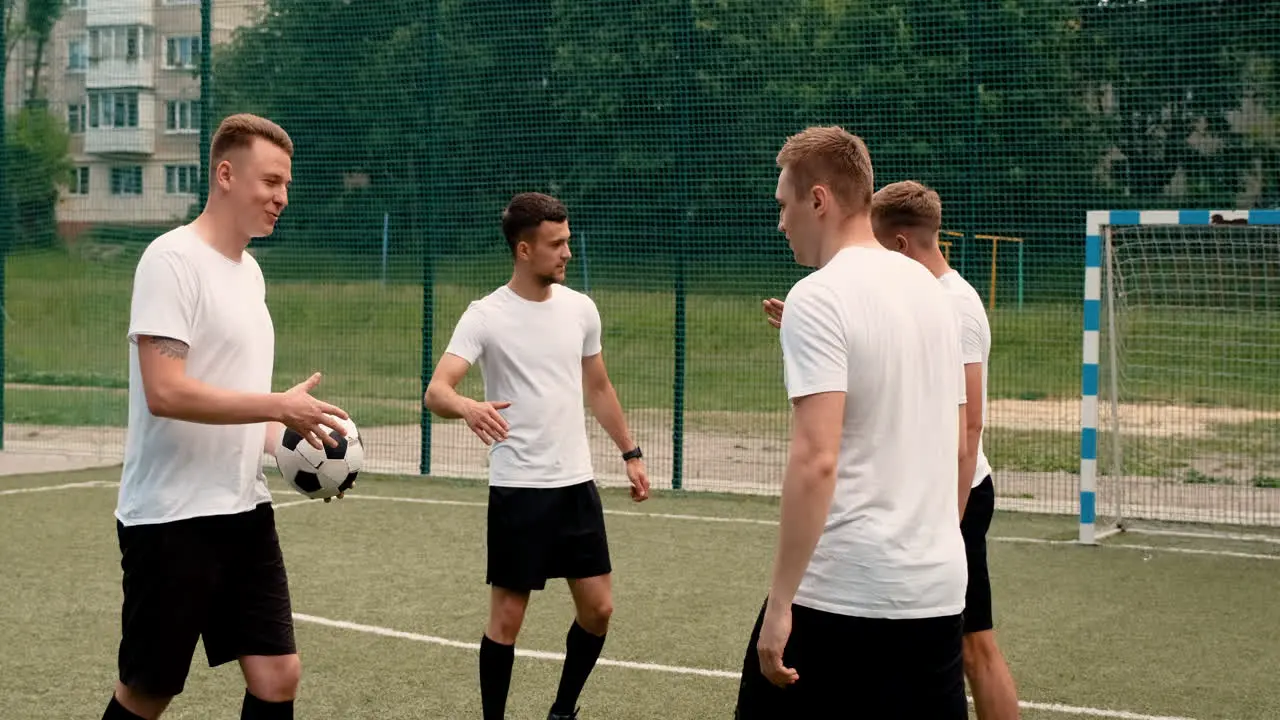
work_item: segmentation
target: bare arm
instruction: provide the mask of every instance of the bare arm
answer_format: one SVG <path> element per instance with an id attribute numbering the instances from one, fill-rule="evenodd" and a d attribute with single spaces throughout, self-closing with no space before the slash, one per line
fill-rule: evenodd
<path id="1" fill-rule="evenodd" d="M 470 365 L 464 358 L 448 353 L 444 353 L 437 364 L 424 395 L 424 406 L 433 413 L 443 418 L 452 419 L 461 418 L 470 399 L 459 394 L 455 389 L 468 372 Z"/>
<path id="2" fill-rule="evenodd" d="M 199 423 L 221 425 L 258 423 L 282 419 L 282 404 L 278 395 L 270 393 L 244 393 L 215 387 L 186 375 L 186 359 L 189 349 L 186 343 L 170 338 L 141 335 L 137 339 L 140 369 L 148 408 L 154 416 Z"/>
<path id="3" fill-rule="evenodd" d="M 789 609 L 823 531 L 833 495 L 846 398 L 844 392 L 826 392 L 799 398 L 795 402 L 795 414 L 791 445 L 782 491 L 779 538 L 769 595 L 769 603 L 778 613 Z"/>
<path id="4" fill-rule="evenodd" d="M 629 431 L 626 420 L 615 389 L 610 381 L 601 352 L 583 359 L 583 378 L 588 404 L 594 416 L 614 441 L 620 452 L 627 452 L 635 448 L 636 444 Z"/>
<path id="5" fill-rule="evenodd" d="M 982 363 L 970 363 L 965 365 L 964 371 L 967 402 L 960 407 L 960 447 L 958 488 L 960 517 L 963 518 L 969 494 L 976 471 L 979 440 L 983 426 Z"/>
<path id="6" fill-rule="evenodd" d="M 348 419 L 347 413 L 340 408 L 317 400 L 309 395 L 309 391 L 321 380 L 319 372 L 285 393 L 245 393 L 217 387 L 188 376 L 186 372 L 187 344 L 171 338 L 145 335 L 137 337 L 140 369 L 148 408 L 154 416 L 209 425 L 229 425 L 263 423 L 273 423 L 294 428 L 317 448 L 323 444 L 336 445 L 323 425 L 329 415 Z M 271 437 L 269 432 L 264 441 L 264 450 Z"/>
<path id="7" fill-rule="evenodd" d="M 451 419 L 462 418 L 471 430 L 487 444 L 497 441 L 505 440 L 509 425 L 504 417 L 497 411 L 510 406 L 509 402 L 497 402 L 493 401 L 479 402 L 458 393 L 455 388 L 465 376 L 470 366 L 469 362 L 459 356 L 446 352 L 439 361 L 424 395 L 424 406 L 439 417 Z"/>

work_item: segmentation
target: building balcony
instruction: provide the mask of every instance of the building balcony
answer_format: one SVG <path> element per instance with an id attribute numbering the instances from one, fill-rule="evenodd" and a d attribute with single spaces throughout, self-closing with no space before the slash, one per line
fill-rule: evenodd
<path id="1" fill-rule="evenodd" d="M 155 89 L 155 68 L 154 61 L 150 59 L 116 60 L 91 60 L 85 74 L 85 89 L 129 88 L 146 89 Z"/>
<path id="2" fill-rule="evenodd" d="M 84 148 L 86 154 L 107 156 L 151 156 L 155 149 L 155 130 L 151 128 L 139 128 L 91 127 L 86 129 L 84 136 Z"/>
<path id="3" fill-rule="evenodd" d="M 85 21 L 87 27 L 124 26 L 137 25 L 154 26 L 154 3 L 150 0 L 93 0 L 87 3 Z"/>

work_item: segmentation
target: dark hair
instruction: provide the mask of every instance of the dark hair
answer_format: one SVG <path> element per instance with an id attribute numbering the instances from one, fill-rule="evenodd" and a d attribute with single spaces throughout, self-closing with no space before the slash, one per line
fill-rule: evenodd
<path id="1" fill-rule="evenodd" d="M 567 210 L 562 202 L 553 197 L 540 193 L 530 192 L 515 195 L 502 214 L 502 231 L 513 254 L 525 231 L 536 230 L 543 222 L 561 223 L 567 220 Z"/>

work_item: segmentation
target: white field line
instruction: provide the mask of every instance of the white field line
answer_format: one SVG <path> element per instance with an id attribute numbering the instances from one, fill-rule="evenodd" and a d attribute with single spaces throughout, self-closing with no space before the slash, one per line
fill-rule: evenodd
<path id="1" fill-rule="evenodd" d="M 1260 534 L 1245 534 L 1226 532 L 1198 531 L 1200 532 L 1136 528 L 1128 528 L 1122 531 L 1126 534 L 1156 536 L 1175 537 L 1199 539 L 1212 539 L 1280 544 L 1280 536 Z"/>
<path id="2" fill-rule="evenodd" d="M 479 643 L 461 641 L 376 626 L 331 619 L 294 612 L 293 616 L 295 620 L 329 627 L 471 651 L 478 651 Z M 1187 717 L 1175 716 L 1157 716 L 1106 709 L 1073 706 L 1055 703 L 1043 703 L 1020 701 L 1019 705 L 1023 708 L 1072 715 L 1123 720 L 1195 720 Z M 637 670 L 687 675 L 730 680 L 739 680 L 741 672 L 599 658 L 597 665 Z M 516 648 L 515 655 L 519 657 L 562 662 L 565 658 L 563 653 Z M 970 696 L 969 703 L 974 702 Z"/>
<path id="3" fill-rule="evenodd" d="M 103 481 L 85 481 L 87 482 L 60 484 L 60 485 L 37 486 L 0 490 L 0 496 L 55 491 L 86 488 L 102 488 L 117 487 L 118 483 Z"/>
<path id="4" fill-rule="evenodd" d="M 1161 552 L 1278 561 L 1280 555 L 1248 553 L 1230 551 L 1172 547 L 1166 547 L 1121 543 L 1105 543 L 1098 547 L 1131 549 L 1152 552 Z M 777 520 L 679 514 L 651 513 L 611 510 L 605 509 L 605 514 L 610 515 L 686 521 L 777 526 Z M 488 505 L 482 502 L 389 496 L 351 495 L 342 500 L 359 500 L 482 508 Z M 9 489 L 0 491 L 0 496 L 13 494 L 100 487 L 118 487 L 119 482 L 95 481 L 59 485 Z M 987 538 L 993 542 L 1000 542 L 1053 545 L 1075 545 L 1075 540 L 1051 540 L 1039 538 L 1011 536 L 994 536 Z M 314 503 L 323 503 L 319 500 L 303 499 L 290 501 L 274 505 L 274 510 Z M 1173 534 L 1169 533 L 1147 531 L 1147 534 Z M 1207 534 L 1203 536 L 1215 538 L 1220 536 Z M 1186 533 L 1199 538 L 1199 534 Z"/>

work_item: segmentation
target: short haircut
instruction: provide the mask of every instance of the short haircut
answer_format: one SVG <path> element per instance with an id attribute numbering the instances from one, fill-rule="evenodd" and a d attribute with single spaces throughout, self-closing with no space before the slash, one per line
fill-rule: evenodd
<path id="1" fill-rule="evenodd" d="M 941 228 L 942 208 L 940 198 L 937 192 L 919 182 L 913 181 L 902 181 L 887 185 L 875 193 L 871 205 L 871 215 L 873 228 L 884 230 L 921 230 L 932 236 Z"/>
<path id="2" fill-rule="evenodd" d="M 788 138 L 777 156 L 777 167 L 789 170 L 797 192 L 806 192 L 812 187 L 819 184 L 827 186 L 846 209 L 855 214 L 865 212 L 871 203 L 873 188 L 873 169 L 867 146 L 862 139 L 838 126 L 814 126 Z"/>
<path id="3" fill-rule="evenodd" d="M 263 139 L 275 145 L 292 157 L 294 148 L 291 138 L 283 128 L 271 120 L 253 114 L 242 113 L 231 115 L 222 120 L 211 140 L 209 164 L 210 172 L 232 151 L 251 147 L 255 139 Z"/>
<path id="4" fill-rule="evenodd" d="M 537 229 L 543 222 L 561 223 L 568 219 L 567 210 L 562 202 L 548 195 L 534 192 L 529 192 L 515 195 L 502 213 L 502 230 L 512 254 L 526 232 Z"/>

